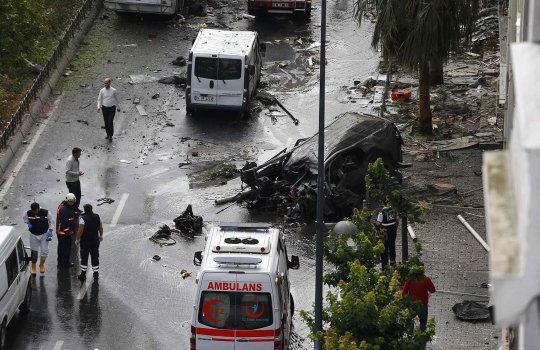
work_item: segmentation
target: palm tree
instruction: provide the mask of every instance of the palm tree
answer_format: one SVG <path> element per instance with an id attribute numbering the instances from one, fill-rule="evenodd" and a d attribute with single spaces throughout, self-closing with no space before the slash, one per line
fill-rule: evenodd
<path id="1" fill-rule="evenodd" d="M 373 12 L 375 16 L 376 21 L 371 44 L 373 48 L 382 47 L 382 53 L 385 61 L 391 60 L 396 63 L 413 71 L 418 69 L 419 75 L 419 110 L 418 127 L 420 132 L 424 134 L 432 134 L 432 119 L 430 107 L 430 62 L 443 62 L 447 60 L 451 52 L 457 51 L 462 44 L 462 39 L 466 45 L 470 42 L 478 12 L 478 0 L 355 0 L 354 15 L 360 26 L 366 14 Z"/>

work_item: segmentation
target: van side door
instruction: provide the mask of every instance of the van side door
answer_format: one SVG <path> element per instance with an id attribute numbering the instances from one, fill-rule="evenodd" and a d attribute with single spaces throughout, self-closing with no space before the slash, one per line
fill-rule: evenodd
<path id="1" fill-rule="evenodd" d="M 14 247 L 7 259 L 5 263 L 6 272 L 7 278 L 7 283 L 8 287 L 6 292 L 2 297 L 2 304 L 6 306 L 7 310 L 8 321 L 10 320 L 14 313 L 20 302 L 19 293 L 19 288 L 20 278 L 18 261 L 16 248 Z"/>
<path id="2" fill-rule="evenodd" d="M 217 84 L 218 72 L 218 55 L 212 54 L 205 54 L 193 53 L 193 65 L 191 81 L 191 103 L 201 105 L 216 105 L 218 88 Z"/>
<path id="3" fill-rule="evenodd" d="M 26 294 L 26 290 L 28 279 L 30 275 L 29 268 L 29 264 L 30 264 L 27 260 L 28 255 L 24 248 L 23 240 L 20 237 L 17 243 L 17 249 L 19 264 L 19 276 L 21 287 L 19 288 L 20 300 L 24 299 Z"/>
<path id="4" fill-rule="evenodd" d="M 233 55 L 219 54 L 219 65 L 218 69 L 219 73 L 217 85 L 218 86 L 217 93 L 217 106 L 234 106 L 241 107 L 243 103 L 244 92 L 245 81 L 246 68 L 242 57 Z"/>

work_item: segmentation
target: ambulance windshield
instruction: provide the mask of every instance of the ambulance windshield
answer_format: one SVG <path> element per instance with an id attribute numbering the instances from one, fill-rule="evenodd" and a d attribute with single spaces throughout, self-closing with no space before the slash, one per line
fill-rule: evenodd
<path id="1" fill-rule="evenodd" d="M 238 292 L 218 291 L 203 291 L 200 301 L 198 319 L 200 323 L 212 327 L 222 329 L 251 330 L 271 326 L 273 323 L 273 312 L 271 296 L 269 293 Z"/>

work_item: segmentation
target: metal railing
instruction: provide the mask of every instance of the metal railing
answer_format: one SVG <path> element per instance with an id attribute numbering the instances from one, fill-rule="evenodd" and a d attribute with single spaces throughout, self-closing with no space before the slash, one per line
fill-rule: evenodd
<path id="1" fill-rule="evenodd" d="M 50 76 L 63 56 L 68 46 L 70 41 L 75 35 L 90 12 L 101 0 L 86 0 L 79 10 L 46 64 L 21 102 L 17 110 L 13 115 L 10 121 L 6 123 L 5 127 L 0 138 L 0 151 L 5 150 L 11 137 L 14 135 L 24 116 L 29 110 L 32 104 L 36 99 L 42 89 L 47 83 Z"/>

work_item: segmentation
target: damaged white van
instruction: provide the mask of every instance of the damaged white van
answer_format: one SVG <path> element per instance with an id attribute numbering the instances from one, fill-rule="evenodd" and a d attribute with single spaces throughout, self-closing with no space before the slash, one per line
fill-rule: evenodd
<path id="1" fill-rule="evenodd" d="M 28 311 L 30 307 L 32 298 L 32 292 L 30 280 L 31 275 L 30 270 L 30 259 L 25 250 L 21 237 L 15 233 L 14 228 L 10 226 L 0 226 L 0 350 L 6 349 L 6 334 L 7 326 L 16 313 L 18 309 L 22 311 Z"/>
<path id="2" fill-rule="evenodd" d="M 202 266 L 196 278 L 198 288 L 192 318 L 190 349 L 203 350 L 274 350 L 289 349 L 289 344 L 292 318 L 294 311 L 294 303 L 290 290 L 289 269 L 299 269 L 299 258 L 293 255 L 291 261 L 288 260 L 285 241 L 279 230 L 263 223 L 244 224 L 240 223 L 221 223 L 208 234 L 205 249 L 195 253 L 194 264 Z"/>
<path id="3" fill-rule="evenodd" d="M 249 112 L 251 99 L 255 92 L 261 76 L 262 58 L 266 50 L 266 45 L 259 42 L 258 32 L 244 31 L 230 31 L 210 29 L 201 29 L 193 43 L 188 59 L 187 70 L 186 99 L 186 111 L 191 114 L 198 109 L 211 109 Z"/>
<path id="4" fill-rule="evenodd" d="M 184 0 L 105 0 L 104 3 L 105 8 L 121 13 L 144 13 L 166 15 L 172 15 L 181 13 L 184 5 Z"/>

